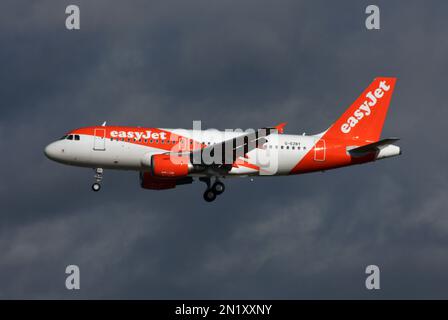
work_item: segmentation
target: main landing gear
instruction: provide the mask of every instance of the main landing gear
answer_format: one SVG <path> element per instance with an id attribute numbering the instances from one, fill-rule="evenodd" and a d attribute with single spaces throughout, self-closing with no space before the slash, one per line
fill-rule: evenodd
<path id="1" fill-rule="evenodd" d="M 96 182 L 92 184 L 92 187 L 91 187 L 94 192 L 98 192 L 101 188 L 101 186 L 100 182 L 102 181 L 103 175 L 103 169 L 101 168 L 96 168 L 94 177 Z"/>
<path id="2" fill-rule="evenodd" d="M 204 182 L 207 184 L 207 188 L 203 196 L 205 201 L 210 202 L 214 201 L 218 195 L 222 194 L 225 190 L 225 185 L 215 177 L 215 181 L 212 185 L 211 182 L 211 178 L 200 178 L 200 181 Z"/>

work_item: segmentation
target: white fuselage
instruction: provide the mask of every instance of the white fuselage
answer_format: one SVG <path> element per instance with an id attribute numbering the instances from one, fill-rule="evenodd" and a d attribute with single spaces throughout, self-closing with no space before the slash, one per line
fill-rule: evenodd
<path id="1" fill-rule="evenodd" d="M 143 159 L 147 159 L 154 154 L 167 153 L 166 149 L 159 148 L 153 144 L 146 143 L 137 144 L 125 139 L 103 138 L 90 135 L 79 134 L 79 140 L 59 140 L 49 145 L 45 153 L 57 161 L 65 164 L 84 167 L 142 171 L 150 170 Z M 229 175 L 258 175 L 289 174 L 292 169 L 313 147 L 320 135 L 312 136 L 281 134 L 271 134 L 268 138 L 264 148 L 257 148 L 247 153 L 247 157 L 243 159 L 246 164 L 235 166 L 230 170 Z M 211 145 L 239 136 L 242 132 L 226 132 L 214 130 L 197 131 L 180 129 L 162 129 L 199 142 L 205 145 Z M 267 170 L 259 170 L 253 166 L 263 167 Z M 202 174 L 190 174 L 193 176 Z"/>

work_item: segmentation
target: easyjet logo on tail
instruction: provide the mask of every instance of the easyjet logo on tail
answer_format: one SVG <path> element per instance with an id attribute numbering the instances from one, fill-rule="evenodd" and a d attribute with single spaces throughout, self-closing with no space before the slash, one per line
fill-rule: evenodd
<path id="1" fill-rule="evenodd" d="M 372 109 L 384 95 L 384 93 L 390 90 L 390 85 L 387 84 L 385 80 L 380 81 L 378 88 L 372 91 L 369 91 L 366 95 L 366 100 L 354 111 L 353 115 L 348 118 L 346 122 L 341 125 L 341 131 L 345 134 L 349 133 L 353 127 L 355 127 L 358 123 L 360 121 L 366 116 L 368 116 L 372 113 Z"/>

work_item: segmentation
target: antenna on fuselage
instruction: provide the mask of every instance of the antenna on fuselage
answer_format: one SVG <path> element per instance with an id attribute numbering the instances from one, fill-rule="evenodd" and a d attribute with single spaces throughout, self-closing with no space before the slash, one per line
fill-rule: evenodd
<path id="1" fill-rule="evenodd" d="M 107 122 L 108 121 L 104 121 L 102 125 L 101 126 L 105 127 Z"/>

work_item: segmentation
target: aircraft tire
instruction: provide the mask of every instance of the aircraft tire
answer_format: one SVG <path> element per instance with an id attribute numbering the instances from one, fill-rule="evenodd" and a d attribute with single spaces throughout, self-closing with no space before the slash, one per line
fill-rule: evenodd
<path id="1" fill-rule="evenodd" d="M 205 201 L 210 202 L 214 201 L 216 198 L 216 194 L 213 189 L 207 189 L 204 193 L 204 195 L 203 196 Z"/>
<path id="2" fill-rule="evenodd" d="M 221 194 L 225 191 L 225 187 L 224 183 L 223 183 L 219 181 L 218 181 L 214 183 L 212 187 L 213 190 L 216 195 L 220 195 Z"/>

